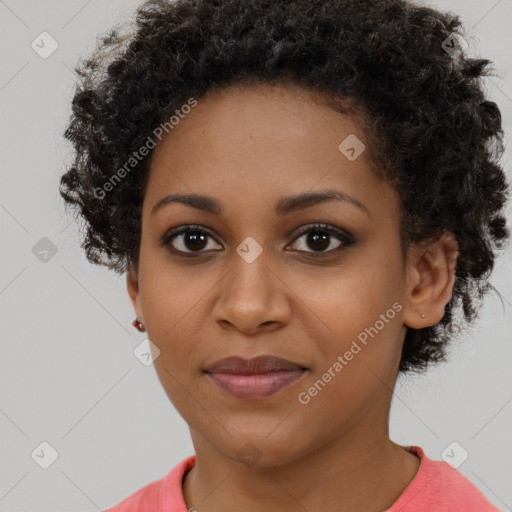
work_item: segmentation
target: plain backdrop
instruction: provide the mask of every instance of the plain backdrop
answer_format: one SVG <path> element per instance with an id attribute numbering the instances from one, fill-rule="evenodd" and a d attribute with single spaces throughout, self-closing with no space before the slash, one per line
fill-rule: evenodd
<path id="1" fill-rule="evenodd" d="M 73 68 L 80 57 L 92 51 L 97 37 L 121 19 L 131 17 L 140 2 L 133 0 L 0 0 L 0 119 L 1 175 L 0 198 L 1 254 L 0 277 L 0 512 L 80 512 L 105 510 L 155 479 L 163 477 L 177 462 L 194 453 L 188 428 L 162 390 L 153 366 L 144 366 L 132 353 L 145 336 L 131 327 L 134 314 L 127 295 L 124 277 L 88 263 L 82 251 L 77 227 L 66 214 L 58 190 L 59 179 L 70 160 L 70 147 L 62 137 L 70 112 L 75 79 Z M 469 454 L 458 469 L 502 510 L 512 510 L 512 358 L 511 327 L 512 281 L 510 249 L 498 262 L 492 281 L 505 300 L 489 295 L 480 321 L 451 350 L 449 362 L 430 370 L 427 374 L 399 379 L 392 406 L 390 432 L 395 443 L 421 445 L 429 457 L 438 460 L 453 441 L 457 455 Z M 427 5 L 460 14 L 466 27 L 471 54 L 493 59 L 497 76 L 485 79 L 488 96 L 500 106 L 508 146 L 501 163 L 511 173 L 512 83 L 511 33 L 512 1 L 442 0 Z M 45 31 L 59 44 L 53 54 L 44 59 L 32 46 Z M 45 35 L 46 51 L 51 50 L 52 41 Z M 40 467 L 56 458 L 47 469 Z"/>

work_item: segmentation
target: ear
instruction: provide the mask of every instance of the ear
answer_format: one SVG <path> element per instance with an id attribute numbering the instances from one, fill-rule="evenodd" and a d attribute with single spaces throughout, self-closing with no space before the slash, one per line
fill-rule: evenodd
<path id="1" fill-rule="evenodd" d="M 451 300 L 455 278 L 455 271 L 458 254 L 458 245 L 453 234 L 445 231 L 438 239 L 423 241 L 413 245 L 408 252 L 406 267 L 407 276 L 406 281 L 406 297 L 404 306 L 403 323 L 407 326 L 418 329 L 437 324 L 443 318 L 445 305 Z"/>
<path id="2" fill-rule="evenodd" d="M 138 275 L 138 269 L 136 265 L 131 262 L 127 264 L 127 270 L 126 274 L 127 280 L 127 288 L 131 303 L 138 318 L 143 324 L 144 322 L 140 300 L 139 290 Z"/>

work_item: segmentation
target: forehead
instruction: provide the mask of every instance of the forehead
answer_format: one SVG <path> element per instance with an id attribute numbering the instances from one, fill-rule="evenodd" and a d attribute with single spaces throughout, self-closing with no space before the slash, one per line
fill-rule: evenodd
<path id="1" fill-rule="evenodd" d="M 364 189 L 377 191 L 382 185 L 371 170 L 370 158 L 365 148 L 370 145 L 363 131 L 363 122 L 354 115 L 343 114 L 333 109 L 333 100 L 324 93 L 291 85 L 252 84 L 248 85 L 237 85 L 211 91 L 197 100 L 197 104 L 179 117 L 179 120 L 154 148 L 145 200 L 147 210 L 165 193 L 177 192 L 206 194 L 233 200 L 243 195 L 247 204 L 264 199 L 273 199 L 318 188 L 337 188 L 356 196 Z M 355 159 L 347 158 L 345 140 L 361 154 Z"/>
<path id="2" fill-rule="evenodd" d="M 154 159 L 158 159 L 161 153 L 172 148 L 174 152 L 181 145 L 197 144 L 199 149 L 207 144 L 210 149 L 229 147 L 240 150 L 247 146 L 262 143 L 268 149 L 279 144 L 298 145 L 305 140 L 319 142 L 328 133 L 333 136 L 324 143 L 336 142 L 344 133 L 358 134 L 363 139 L 361 112 L 356 115 L 346 115 L 336 112 L 334 99 L 324 92 L 303 88 L 294 83 L 277 84 L 256 83 L 252 84 L 237 84 L 224 88 L 215 88 L 199 99 L 195 108 L 187 108 L 187 113 L 174 118 L 174 125 L 155 150 Z M 355 104 L 343 99 L 344 107 L 356 108 Z M 306 149 L 313 150 L 312 146 Z"/>

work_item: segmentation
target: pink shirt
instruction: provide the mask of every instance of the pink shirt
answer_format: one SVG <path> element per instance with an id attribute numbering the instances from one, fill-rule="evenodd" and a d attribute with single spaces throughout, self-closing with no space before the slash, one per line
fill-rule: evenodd
<path id="1" fill-rule="evenodd" d="M 502 512 L 488 501 L 480 491 L 464 476 L 444 461 L 435 461 L 428 458 L 420 447 L 410 445 L 407 449 L 416 453 L 421 459 L 419 470 L 415 477 L 393 505 L 386 512 Z M 178 463 L 166 476 L 143 487 L 117 505 L 103 512 L 187 512 L 181 486 L 184 475 L 195 463 L 195 454 Z"/>

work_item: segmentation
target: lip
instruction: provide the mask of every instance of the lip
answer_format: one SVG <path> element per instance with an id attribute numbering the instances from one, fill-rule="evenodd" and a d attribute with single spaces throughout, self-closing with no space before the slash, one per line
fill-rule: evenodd
<path id="1" fill-rule="evenodd" d="M 222 390 L 235 397 L 241 399 L 260 399 L 268 397 L 283 389 L 288 387 L 301 378 L 306 372 L 306 370 L 286 370 L 282 371 L 274 371 L 261 374 L 253 374 L 247 375 L 223 373 L 207 373 L 208 377 Z"/>
<path id="2" fill-rule="evenodd" d="M 251 359 L 247 359 L 237 356 L 233 356 L 219 360 L 205 368 L 205 371 L 209 373 L 226 373 L 244 375 L 261 374 L 276 371 L 294 371 L 307 369 L 301 365 L 276 356 L 264 355 Z"/>
<path id="3" fill-rule="evenodd" d="M 274 356 L 262 356 L 248 360 L 235 356 L 217 361 L 208 367 L 205 372 L 212 382 L 225 392 L 239 399 L 260 399 L 268 397 L 290 386 L 304 375 L 308 369 L 296 363 Z"/>

